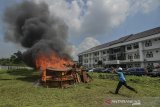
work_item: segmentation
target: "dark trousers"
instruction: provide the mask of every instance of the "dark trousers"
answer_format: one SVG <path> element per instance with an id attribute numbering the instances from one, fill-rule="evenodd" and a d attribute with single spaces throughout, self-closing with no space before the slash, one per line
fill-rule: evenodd
<path id="1" fill-rule="evenodd" d="M 122 86 L 123 85 L 130 90 L 131 90 L 137 93 L 137 91 L 133 88 L 127 85 L 127 84 L 124 80 L 124 82 L 119 81 L 119 82 L 115 91 L 115 95 L 116 93 L 117 95 L 119 90 Z"/>

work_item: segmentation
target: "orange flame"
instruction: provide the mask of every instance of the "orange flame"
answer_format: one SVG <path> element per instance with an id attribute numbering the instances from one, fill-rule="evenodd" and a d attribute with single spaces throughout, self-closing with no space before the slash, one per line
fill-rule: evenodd
<path id="1" fill-rule="evenodd" d="M 46 81 L 46 68 L 62 69 L 64 69 L 62 70 L 66 69 L 66 65 L 72 65 L 74 64 L 73 61 L 68 58 L 64 58 L 59 56 L 56 52 L 54 52 L 48 57 L 47 55 L 43 54 L 39 54 L 36 59 L 35 64 L 36 62 L 36 68 L 41 70 L 42 72 L 42 79 L 41 77 L 42 81 Z"/>
<path id="2" fill-rule="evenodd" d="M 73 65 L 73 61 L 67 58 L 63 58 L 58 55 L 57 53 L 53 52 L 52 55 L 49 56 L 49 57 L 45 55 L 41 54 L 38 55 L 36 59 L 36 68 L 42 68 L 40 69 L 44 70 L 49 67 L 57 69 L 65 69 L 66 67 L 66 65 Z"/>

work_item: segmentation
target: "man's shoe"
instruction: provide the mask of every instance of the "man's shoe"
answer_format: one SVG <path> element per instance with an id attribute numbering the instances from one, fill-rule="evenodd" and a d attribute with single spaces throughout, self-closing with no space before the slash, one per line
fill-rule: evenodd
<path id="1" fill-rule="evenodd" d="M 136 90 L 133 92 L 138 93 Z"/>

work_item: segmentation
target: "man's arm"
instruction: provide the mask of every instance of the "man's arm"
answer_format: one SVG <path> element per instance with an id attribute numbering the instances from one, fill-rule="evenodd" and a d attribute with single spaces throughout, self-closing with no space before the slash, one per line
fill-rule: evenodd
<path id="1" fill-rule="evenodd" d="M 112 68 L 112 73 L 116 73 L 117 75 L 117 72 L 114 67 L 110 67 Z"/>

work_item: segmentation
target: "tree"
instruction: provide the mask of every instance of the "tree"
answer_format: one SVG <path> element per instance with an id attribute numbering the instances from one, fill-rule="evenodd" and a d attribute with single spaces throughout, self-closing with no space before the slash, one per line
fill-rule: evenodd
<path id="1" fill-rule="evenodd" d="M 23 63 L 22 56 L 22 52 L 21 51 L 17 51 L 17 52 L 12 55 L 11 54 L 10 61 L 15 64 L 19 64 Z"/>
<path id="2" fill-rule="evenodd" d="M 1 58 L 0 61 L 0 65 L 6 65 L 10 64 L 10 59 L 8 58 Z"/>
<path id="3" fill-rule="evenodd" d="M 18 65 L 16 64 L 21 65 L 25 65 L 22 59 L 22 52 L 20 51 L 18 51 L 14 53 L 9 57 L 11 58 L 1 58 L 0 61 L 0 65 Z"/>

